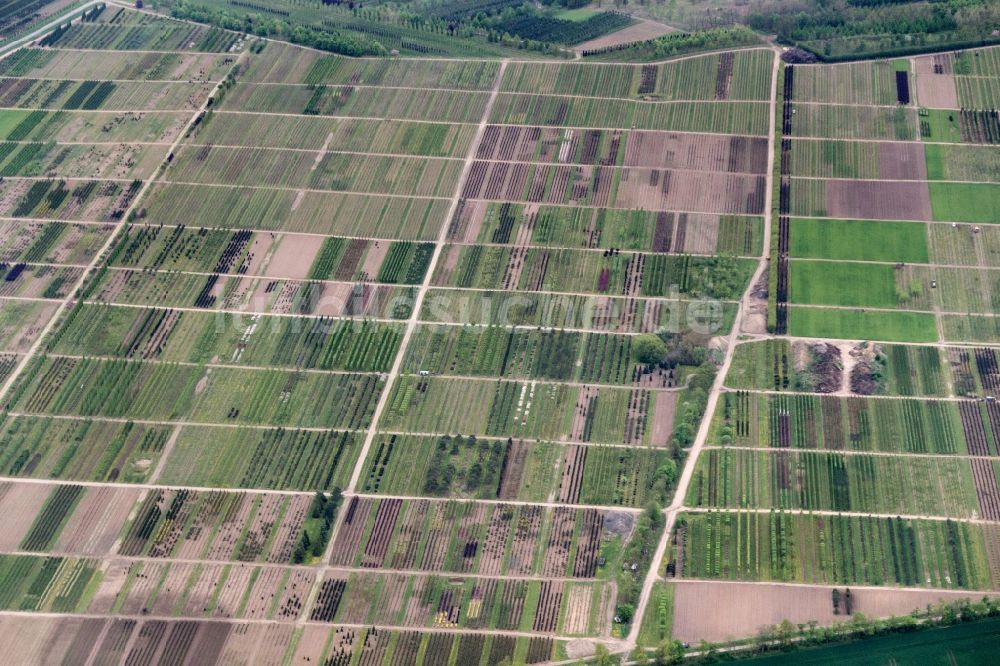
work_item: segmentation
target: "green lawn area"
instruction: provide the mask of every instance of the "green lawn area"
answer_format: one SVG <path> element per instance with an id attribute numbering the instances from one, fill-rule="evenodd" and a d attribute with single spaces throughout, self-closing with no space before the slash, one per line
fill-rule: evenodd
<path id="1" fill-rule="evenodd" d="M 946 171 L 946 162 L 945 149 L 948 147 L 943 144 L 931 144 L 925 146 L 924 150 L 927 174 L 928 180 L 941 180 L 945 179 Z"/>
<path id="2" fill-rule="evenodd" d="M 600 12 L 596 10 L 585 8 L 578 8 L 576 9 L 569 9 L 558 12 L 554 15 L 555 18 L 565 20 L 581 22 L 587 20 Z"/>
<path id="3" fill-rule="evenodd" d="M 792 307 L 789 314 L 789 332 L 791 336 L 903 342 L 932 342 L 938 340 L 934 316 L 930 313 L 867 311 L 859 310 Z"/>
<path id="4" fill-rule="evenodd" d="M 1000 223 L 1000 185 L 992 184 L 930 182 L 929 187 L 933 212 L 933 219 L 943 221 L 982 223 Z"/>
<path id="5" fill-rule="evenodd" d="M 5 138 L 9 135 L 10 131 L 29 115 L 30 111 L 24 110 L 5 110 L 0 112 L 0 138 Z"/>
<path id="6" fill-rule="evenodd" d="M 892 222 L 861 220 L 837 220 L 793 219 L 790 223 L 790 253 L 791 257 L 875 261 L 927 263 L 929 256 L 927 241 L 926 225 L 912 222 Z"/>
<path id="7" fill-rule="evenodd" d="M 813 664 L 820 665 L 836 665 L 847 664 L 869 666 L 883 665 L 906 666 L 963 665 L 996 664 L 996 648 L 1000 643 L 1000 619 L 993 618 L 949 627 L 927 629 L 914 632 L 894 634 L 828 646 L 804 649 L 781 654 L 746 660 L 748 663 L 773 666 Z"/>
<path id="8" fill-rule="evenodd" d="M 898 305 L 894 266 L 887 264 L 872 264 L 799 260 L 793 260 L 790 265 L 791 302 L 795 304 L 858 306 L 892 308 Z"/>
<path id="9" fill-rule="evenodd" d="M 925 116 L 920 116 L 921 123 L 926 123 L 930 128 L 930 135 L 921 137 L 926 141 L 945 142 L 961 142 L 962 139 L 958 121 L 958 115 L 956 111 L 946 110 L 928 110 L 929 115 Z"/>

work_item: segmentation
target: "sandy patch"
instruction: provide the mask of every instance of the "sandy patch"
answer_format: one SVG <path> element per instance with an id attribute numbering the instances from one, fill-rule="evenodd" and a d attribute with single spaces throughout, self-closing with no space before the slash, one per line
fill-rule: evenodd
<path id="1" fill-rule="evenodd" d="M 244 262 L 247 268 L 245 272 L 249 275 L 262 275 L 264 268 L 270 261 L 274 254 L 273 248 L 277 238 L 273 233 L 259 232 L 254 234 L 247 256 Z"/>
<path id="2" fill-rule="evenodd" d="M 568 657 L 574 659 L 592 656 L 596 653 L 596 645 L 594 641 L 582 639 L 567 641 L 565 648 Z"/>
<path id="3" fill-rule="evenodd" d="M 718 642 L 756 635 L 764 628 L 786 619 L 795 624 L 816 620 L 821 626 L 847 620 L 849 616 L 833 614 L 832 587 L 696 581 L 686 582 L 678 581 L 675 596 L 673 634 L 676 639 L 693 644 L 703 640 Z M 982 595 L 968 592 L 857 588 L 851 588 L 854 612 L 861 612 L 870 617 L 880 617 L 905 614 L 939 600 L 978 599 Z"/>
<path id="4" fill-rule="evenodd" d="M 102 487 L 88 489 L 76 508 L 67 524 L 60 534 L 54 547 L 55 551 L 86 555 L 104 555 L 109 554 L 129 514 L 136 503 L 141 491 L 134 488 L 122 488 Z"/>
<path id="5" fill-rule="evenodd" d="M 915 74 L 916 103 L 922 107 L 955 109 L 959 108 L 959 104 L 955 82 L 951 69 L 950 54 L 937 55 L 914 58 Z"/>
<path id="6" fill-rule="evenodd" d="M 652 422 L 651 438 L 650 442 L 652 446 L 664 447 L 668 444 L 672 431 L 677 399 L 677 394 L 672 392 L 657 392 L 655 396 L 655 403 Z"/>
<path id="7" fill-rule="evenodd" d="M 49 495 L 55 487 L 54 485 L 8 483 L 0 486 L 0 515 L 4 516 L 3 529 L 0 533 L 0 550 L 7 551 L 17 550 L 20 543 L 30 528 L 38 512 Z"/>
<path id="8" fill-rule="evenodd" d="M 307 277 L 311 266 L 322 245 L 324 238 L 317 236 L 289 234 L 281 236 L 276 248 L 272 253 L 266 269 L 265 276 L 293 279 L 303 279 Z"/>
<path id="9" fill-rule="evenodd" d="M 375 281 L 389 248 L 390 242 L 384 241 L 373 241 L 369 246 L 361 267 L 361 274 L 359 279 L 363 281 Z"/>
<path id="10" fill-rule="evenodd" d="M 832 217 L 858 219 L 874 219 L 927 221 L 931 219 L 931 202 L 926 182 L 883 182 L 840 180 L 831 180 L 826 183 L 826 215 Z"/>
<path id="11" fill-rule="evenodd" d="M 879 168 L 879 178 L 887 180 L 927 180 L 926 162 L 923 145 L 915 142 L 899 142 L 897 143 L 879 143 L 877 147 Z"/>
<path id="12" fill-rule="evenodd" d="M 674 29 L 661 23 L 643 20 L 638 23 L 620 30 L 580 44 L 575 47 L 576 52 L 581 52 L 652 39 L 674 31 Z"/>

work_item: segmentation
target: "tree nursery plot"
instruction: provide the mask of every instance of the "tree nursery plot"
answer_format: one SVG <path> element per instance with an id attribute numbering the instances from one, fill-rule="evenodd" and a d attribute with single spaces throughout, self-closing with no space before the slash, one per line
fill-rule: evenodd
<path id="1" fill-rule="evenodd" d="M 685 576 L 711 578 L 914 586 L 979 589 L 990 588 L 983 528 L 977 525 L 952 521 L 926 521 L 896 518 L 879 518 L 848 516 L 812 516 L 783 513 L 712 512 L 685 515 L 678 532 L 683 542 L 683 572 Z"/>
<path id="2" fill-rule="evenodd" d="M 739 391 L 723 393 L 712 439 L 721 445 L 756 446 L 778 449 L 790 448 L 906 453 L 959 454 L 974 453 L 987 441 L 979 408 L 973 401 L 954 401 L 772 394 Z"/>
<path id="3" fill-rule="evenodd" d="M 619 13 L 503 2 L 422 3 L 418 14 L 390 3 L 166 1 L 140 9 L 96 3 L 72 22 L 55 18 L 0 59 L 0 607 L 0 645 L 16 663 L 291 663 L 489 666 L 597 659 L 598 644 L 619 655 L 675 637 L 674 578 L 761 582 L 989 591 L 1000 587 L 1000 392 L 996 204 L 995 55 L 950 55 L 799 65 L 763 42 L 729 51 L 698 32 L 656 36 L 655 43 L 569 58 L 572 38 L 633 20 Z M 684 56 L 647 62 L 628 59 L 655 50 Z"/>

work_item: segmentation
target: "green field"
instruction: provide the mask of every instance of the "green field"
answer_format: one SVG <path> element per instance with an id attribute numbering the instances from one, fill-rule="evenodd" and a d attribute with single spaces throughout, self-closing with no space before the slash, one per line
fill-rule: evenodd
<path id="1" fill-rule="evenodd" d="M 863 340 L 867 339 L 894 342 L 932 342 L 938 340 L 934 316 L 930 313 L 867 311 L 860 309 L 835 309 L 808 307 L 794 307 L 789 314 L 789 332 L 792 336 L 819 338 L 833 338 Z"/>
<path id="2" fill-rule="evenodd" d="M 864 306 L 880 308 L 891 308 L 897 305 L 894 268 L 884 264 L 841 263 L 810 261 L 793 261 L 790 267 L 792 302 L 797 304 L 851 306 Z"/>
<path id="3" fill-rule="evenodd" d="M 943 142 L 961 142 L 962 138 L 957 111 L 934 109 L 927 109 L 922 112 L 920 117 L 921 127 L 921 138 L 926 141 Z"/>
<path id="4" fill-rule="evenodd" d="M 928 254 L 926 225 L 912 222 L 888 222 L 880 221 L 795 218 L 790 221 L 790 255 L 794 257 L 824 259 L 928 263 Z"/>
<path id="5" fill-rule="evenodd" d="M 979 223 L 1000 223 L 1000 185 L 976 183 L 937 183 L 931 182 L 929 186 L 934 220 Z"/>

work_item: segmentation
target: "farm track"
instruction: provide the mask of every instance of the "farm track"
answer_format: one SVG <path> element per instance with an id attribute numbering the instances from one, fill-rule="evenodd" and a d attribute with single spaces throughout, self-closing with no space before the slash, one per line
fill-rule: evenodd
<path id="1" fill-rule="evenodd" d="M 45 611 L 0 610 L 0 616 L 57 619 L 61 618 L 119 620 L 178 622 L 212 622 L 217 623 L 227 621 L 242 625 L 264 625 L 275 626 L 291 624 L 290 622 L 274 619 L 248 617 L 227 620 L 208 617 L 196 618 L 173 615 L 158 615 L 150 613 L 119 613 L 115 614 L 75 613 L 70 614 Z M 530 638 L 542 637 L 566 641 L 579 639 L 579 636 L 569 636 L 555 635 L 551 632 L 510 629 L 495 629 L 446 626 L 393 625 L 365 623 L 326 622 L 317 620 L 305 619 L 295 624 L 301 627 L 310 626 L 327 628 L 370 629 L 389 631 L 426 632 L 456 634 L 465 634 L 473 631 L 477 634 L 496 634 L 506 636 Z M 134 639 L 139 632 L 133 632 Z M 122 654 L 128 654 L 127 647 Z"/>
<path id="2" fill-rule="evenodd" d="M 48 337 L 56 322 L 60 320 L 67 309 L 75 300 L 76 294 L 82 287 L 93 272 L 100 266 L 127 226 L 121 225 L 109 235 L 88 266 L 81 274 L 44 327 L 27 353 L 0 387 L 0 403 L 4 400 L 7 394 L 23 372 L 30 361 L 38 351 L 44 339 Z M 192 113 L 185 128 L 190 128 L 201 114 L 209 107 L 209 102 L 224 84 L 226 79 L 224 75 L 214 86 L 202 102 L 201 106 Z M 153 182 L 147 179 L 136 193 L 121 217 L 125 218 L 136 209 Z M 179 133 L 174 142 L 164 154 L 164 160 L 171 153 L 177 150 L 183 139 L 183 133 Z M 242 54 L 236 61 L 236 67 L 242 58 Z"/>
<path id="3" fill-rule="evenodd" d="M 681 474 L 676 485 L 673 502 L 664 509 L 665 523 L 642 588 L 635 612 L 636 621 L 632 625 L 625 643 L 627 651 L 635 647 L 655 582 L 660 581 L 659 568 L 673 535 L 673 528 L 682 507 L 701 452 L 707 441 L 713 416 L 736 348 L 735 339 L 739 334 L 750 296 L 761 277 L 768 269 L 768 248 L 764 247 L 756 269 L 748 284 L 738 307 L 733 326 L 728 336 L 724 361 L 717 371 L 697 433 L 692 444 L 688 450 Z M 780 61 L 780 52 L 776 47 L 773 52 L 769 114 L 768 151 L 768 167 L 766 173 L 763 238 L 771 239 L 773 183 L 775 146 L 777 84 Z"/>
<path id="4" fill-rule="evenodd" d="M 770 389 L 738 389 L 730 387 L 723 387 L 722 393 L 735 393 L 744 392 L 753 394 L 795 396 L 836 397 L 882 400 L 912 401 L 916 400 L 934 402 L 950 402 L 967 403 L 974 402 L 974 399 L 958 396 L 910 396 L 874 394 L 870 395 L 851 393 L 838 394 L 802 391 L 786 391 Z M 925 346 L 936 347 L 941 346 L 936 343 L 926 343 Z M 956 345 L 948 343 L 949 348 Z"/>
<path id="5" fill-rule="evenodd" d="M 739 330 L 744 318 L 748 304 L 749 288 L 739 302 L 733 331 L 727 336 L 729 343 L 726 349 L 723 365 L 719 372 L 711 389 L 707 407 L 700 424 L 696 439 L 690 450 L 689 459 L 685 463 L 676 495 L 673 503 L 665 509 L 667 526 L 657 548 L 656 555 L 644 581 L 636 616 L 636 620 L 626 641 L 619 641 L 605 638 L 597 640 L 602 640 L 614 650 L 621 650 L 635 646 L 638 629 L 648 605 L 652 588 L 652 584 L 658 580 L 658 567 L 669 541 L 671 528 L 679 512 L 683 511 L 700 512 L 696 509 L 682 509 L 682 503 L 686 493 L 686 489 L 691 480 L 691 476 L 694 465 L 700 451 L 704 449 L 729 448 L 753 448 L 751 447 L 715 447 L 707 444 L 707 432 L 714 412 L 717 406 L 718 394 L 729 391 L 723 386 L 725 377 L 733 357 L 735 347 L 739 343 L 736 339 L 739 334 Z M 372 419 L 370 426 L 364 429 L 366 433 L 363 449 L 353 470 L 350 486 L 345 494 L 346 498 L 358 497 L 387 499 L 402 499 L 438 501 L 433 498 L 420 498 L 408 496 L 356 493 L 355 489 L 359 479 L 359 474 L 363 473 L 363 466 L 374 437 L 378 434 L 382 434 L 388 432 L 377 428 L 380 414 L 384 408 L 393 383 L 398 381 L 400 377 L 407 376 L 402 370 L 402 363 L 412 334 L 418 325 L 425 323 L 420 318 L 420 305 L 424 300 L 426 294 L 429 289 L 453 289 L 458 290 L 462 288 L 436 287 L 430 284 L 433 279 L 434 268 L 438 261 L 443 248 L 446 244 L 445 230 L 459 200 L 463 184 L 468 176 L 471 154 L 466 158 L 465 165 L 456 192 L 453 197 L 428 197 L 442 200 L 449 199 L 452 203 L 448 215 L 444 221 L 443 228 L 435 246 L 432 260 L 418 291 L 417 304 L 411 316 L 406 321 L 405 334 L 401 343 L 390 373 L 380 373 L 389 378 L 377 402 L 375 414 Z M 337 533 L 341 527 L 344 511 L 340 511 L 334 525 L 327 550 L 323 559 L 318 566 L 278 565 L 283 568 L 296 570 L 301 569 L 317 572 L 317 578 L 311 589 L 307 584 L 308 595 L 303 599 L 304 604 L 300 610 L 300 618 L 296 624 L 301 625 L 331 627 L 330 623 L 313 621 L 306 619 L 310 617 L 318 594 L 323 577 L 323 573 L 330 573 L 341 574 L 365 571 L 369 573 L 373 569 L 333 566 L 328 564 L 330 557 L 330 551 L 336 539 Z M 770 106 L 770 118 L 771 130 L 769 140 L 769 169 L 767 175 L 768 182 L 767 195 L 768 202 L 765 207 L 764 232 L 764 239 L 769 238 L 771 222 L 770 215 L 770 203 L 772 188 L 770 188 L 773 170 L 774 147 L 773 142 L 775 115 L 775 80 L 774 75 L 777 70 L 777 58 L 775 58 L 774 67 L 772 74 L 772 94 L 767 102 Z M 481 141 L 484 123 L 486 123 L 491 111 L 493 101 L 497 98 L 502 81 L 504 69 L 508 61 L 505 61 L 501 67 L 493 86 L 490 98 L 478 127 L 475 140 L 471 144 L 473 149 Z M 171 443 L 168 443 L 151 476 L 151 481 L 144 485 L 95 482 L 95 485 L 108 486 L 131 486 L 137 488 L 166 488 L 154 482 L 168 460 Z M 537 621 L 535 631 L 484 630 L 484 633 L 492 633 L 513 636 L 535 637 L 542 636 L 550 637 L 559 640 L 572 640 L 580 636 L 554 636 L 550 633 L 538 631 Z M 463 632 L 470 630 L 467 628 L 447 628 L 423 626 L 422 627 L 390 625 L 392 626 L 375 625 L 379 627 L 389 629 L 422 632 L 434 631 L 439 632 Z M 514 502 L 506 500 L 497 500 L 495 503 L 504 504 L 525 505 L 535 507 L 542 507 L 565 508 L 569 506 L 575 509 L 583 509 L 589 507 L 578 505 L 569 505 L 553 502 Z M 106 250 L 120 234 L 120 229 L 115 229 L 103 250 L 96 255 L 94 262 L 81 266 L 86 269 L 81 279 L 81 285 L 88 274 L 92 273 L 94 267 Z M 49 321 L 43 334 L 39 336 L 39 342 L 51 329 L 53 323 L 59 319 L 67 304 L 73 300 L 71 296 L 63 300 L 59 308 Z M 806 511 L 791 511 L 787 513 L 803 513 L 823 515 L 846 515 L 881 516 L 886 514 L 857 513 L 845 512 Z M 154 615 L 141 614 L 143 615 L 124 615 L 118 616 L 100 615 L 94 616 L 99 618 L 118 617 L 141 619 L 178 619 L 173 617 L 168 618 Z M 11 611 L 6 614 L 15 615 L 23 615 L 33 617 L 48 616 L 65 617 L 65 615 L 56 613 L 51 614 L 41 613 Z M 523 580 L 540 580 L 557 583 L 568 582 L 579 579 L 552 578 L 547 577 L 522 577 Z M 375 571 L 408 575 L 418 574 L 427 572 L 405 569 L 396 570 L 390 569 L 375 569 Z M 46 483 L 51 484 L 55 482 L 46 479 L 24 479 L 19 477 L 9 480 L 20 483 Z M 25 356 L 25 360 L 19 363 L 15 374 L 21 374 L 28 360 L 37 350 L 37 341 L 29 354 Z M 306 495 L 311 493 L 292 491 L 263 491 L 255 489 L 245 489 L 248 492 L 260 493 L 272 492 L 282 494 Z M 448 572 L 436 572 L 443 576 L 453 576 L 457 578 L 475 578 L 482 577 L 474 574 L 452 574 Z M 212 367 L 220 367 L 258 370 L 263 368 L 256 366 L 249 366 L 221 364 Z M 165 424 L 172 424 L 176 426 L 171 442 L 176 439 L 176 435 L 183 425 L 196 425 L 183 422 L 159 422 Z M 592 508 L 606 511 L 610 510 L 617 511 L 639 511 L 635 509 L 622 509 L 615 507 L 601 505 Z M 753 259 L 760 259 L 757 270 L 750 284 L 754 284 L 764 264 L 763 257 L 754 256 Z M 982 456 L 952 456 L 936 454 L 915 454 L 926 457 L 950 457 L 954 458 L 961 457 L 982 458 Z M 134 199 L 129 209 L 135 207 L 135 202 L 140 201 L 152 181 L 144 184 L 143 189 L 139 196 Z M 492 500 L 445 500 L 440 501 L 462 501 L 488 503 L 494 503 Z M 200 308 L 174 308 L 181 311 L 188 310 L 203 313 L 207 311 Z M 0 397 L 9 392 L 11 384 L 7 383 L 0 391 Z M 572 385 L 583 386 L 606 386 L 601 385 L 566 382 L 558 382 Z M 348 624 L 343 626 L 360 629 L 367 628 L 371 625 L 360 625 Z M 566 95 L 551 95 L 561 97 L 578 97 L 582 99 L 594 99 L 588 96 Z M 158 558 L 143 558 L 143 561 L 148 560 L 160 563 L 170 561 Z M 183 562 L 191 564 L 201 563 L 201 560 L 186 560 L 178 559 L 177 562 Z M 278 623 L 272 620 L 248 620 L 244 622 L 274 623 Z M 126 652 L 131 651 L 132 643 L 136 638 L 134 634 L 126 648 Z M 697 57 L 704 57 L 704 52 L 696 55 L 680 58 L 680 60 Z M 380 319 L 377 321 L 391 321 L 401 325 L 403 320 Z M 466 376 L 446 375 L 439 375 L 444 378 L 452 379 Z M 474 289 L 461 289 L 465 291 L 498 291 L 500 290 Z M 555 293 L 563 295 L 568 292 L 524 292 L 529 294 L 540 293 Z M 346 374 L 338 371 L 317 371 L 330 374 Z M 66 482 L 75 485 L 92 485 L 85 482 Z M 578 293 L 577 296 L 598 296 L 592 293 Z M 120 4 L 113 0 L 110 5 L 125 7 L 128 5 Z M 955 522 L 988 522 L 990 521 L 960 520 Z M 584 329 L 565 329 L 570 330 L 593 331 L 592 327 Z M 945 518 L 939 518 L 919 516 L 914 517 L 942 520 Z M 767 243 L 765 239 L 763 255 L 767 254 Z M 881 453 L 880 455 L 907 455 L 909 454 Z M 70 51 L 90 51 L 87 49 L 66 49 Z M 473 245 L 473 243 L 446 243 L 460 245 Z M 980 343 L 970 343 L 980 347 L 990 346 Z M 196 275 L 209 275 L 209 273 L 190 272 Z M 492 438 L 485 437 L 481 439 L 491 439 L 500 440 L 505 439 L 500 437 Z M 556 249 L 551 246 L 540 246 L 547 250 Z M 231 424 L 220 424 L 216 423 L 207 425 L 220 426 L 224 425 L 231 426 Z M 170 145 L 172 151 L 179 143 L 175 142 Z M 954 268 L 974 268 L 976 267 L 964 266 L 954 266 Z M 277 188 L 297 191 L 301 188 Z M 840 453 L 854 453 L 863 454 L 867 452 L 851 452 L 843 451 Z M 102 631 L 106 632 L 109 623 L 105 623 Z M 874 587 L 871 589 L 880 590 L 888 589 L 883 587 Z M 47 299 L 32 299 L 47 302 L 54 302 Z M 766 339 L 772 336 L 762 336 L 754 339 Z M 863 106 L 861 105 L 847 105 L 838 104 L 834 106 Z M 533 326 L 522 326 L 523 329 L 537 328 Z M 455 161 L 462 158 L 442 158 Z M 457 323 L 448 323 L 442 325 L 462 325 Z M 378 373 L 348 373 L 352 374 L 380 374 Z M 621 389 L 621 385 L 606 385 L 615 387 Z M 238 492 L 244 489 L 227 489 Z M 372 86 L 377 87 L 394 88 L 391 86 Z M 126 307 L 150 307 L 148 306 L 122 306 Z M 621 98 L 596 98 L 600 99 L 623 99 Z M 356 153 L 369 156 L 372 153 Z M 270 428 L 273 426 L 258 426 L 262 428 Z M 958 345 L 963 343 L 955 342 L 949 344 Z M 423 198 L 411 196 L 407 199 Z M 511 576 L 510 578 L 517 580 L 518 576 Z M 475 92 L 477 91 L 462 90 L 462 92 Z M 327 432 L 328 428 L 317 429 Z M 534 93 L 523 93 L 513 93 L 527 95 Z M 301 318 L 301 315 L 287 315 Z M 488 59 L 496 63 L 496 58 Z M 473 125 L 474 123 L 454 123 Z M 691 134 L 703 134 L 705 133 L 691 132 Z M 305 150 L 305 152 L 315 152 L 315 150 Z M 840 309 L 832 305 L 830 309 Z M 889 311 L 902 311 L 897 309 L 890 309 Z M 758 451 L 768 451 L 768 449 L 758 449 Z M 389 157 L 393 154 L 380 154 Z M 528 60 L 524 62 L 538 62 L 533 60 Z M 330 190 L 316 190 L 322 192 L 327 192 Z M 672 60 L 664 62 L 674 62 L 679 59 Z M 418 122 L 435 122 L 433 121 L 414 121 Z M 515 60 L 511 60 L 508 62 L 521 62 Z M 732 136 L 727 133 L 721 136 Z M 815 587 L 814 585 L 802 585 L 804 586 Z M 667 300 L 665 299 L 648 299 L 652 300 Z M 995 316 L 993 312 L 987 316 Z M 91 617 L 85 615 L 75 617 Z M 154 145 L 169 145 L 164 143 Z M 57 222 L 67 222 L 62 219 Z M 939 265 L 943 267 L 952 267 L 945 265 Z M 922 309 L 917 312 L 927 312 Z M 931 346 L 941 346 L 936 343 Z M 406 433 L 417 435 L 421 433 Z M 742 511 L 737 508 L 732 511 Z M 443 88 L 439 90 L 453 90 Z M 765 103 L 761 99 L 758 103 Z M 327 151 L 332 153 L 341 151 Z M 562 588 L 558 584 L 555 588 Z M 419 90 L 428 90 L 426 87 Z M 240 314 L 249 314 L 244 311 Z M 333 317 L 338 320 L 342 317 Z M 292 114 L 278 114 L 282 115 L 294 115 Z M 858 308 L 845 308 L 849 310 Z M 967 313 L 954 313 L 958 315 Z M 918 588 L 905 588 L 909 590 Z M 680 489 L 685 488 L 685 493 Z M 178 111 L 182 114 L 186 111 Z M 883 396 L 870 396 L 874 397 L 885 397 Z M 360 432 L 360 429 L 352 432 Z M 611 445 L 618 446 L 629 447 L 621 445 Z M 0 477 L 1 481 L 6 477 Z M 896 517 L 895 513 L 890 517 Z M 0 617 L 4 613 L 0 611 Z M 141 53 L 141 51 L 136 51 L 135 53 Z M 700 102 L 705 100 L 694 100 Z M 188 365 L 198 365 L 196 364 L 184 364 Z M 200 489 L 204 490 L 214 490 L 212 489 Z M 765 390 L 760 393 L 767 393 Z M 258 564 L 263 565 L 263 563 L 253 563 Z M 871 310 L 875 308 L 866 308 Z M 128 225 L 120 225 L 124 227 Z M 74 356 L 71 358 L 79 358 Z M 346 319 L 351 317 L 344 317 Z"/>
<path id="6" fill-rule="evenodd" d="M 956 518 L 926 514 L 915 514 L 833 510 L 785 508 L 779 510 L 774 508 L 749 507 L 745 508 L 696 507 L 684 506 L 680 512 L 692 514 L 697 513 L 707 514 L 712 513 L 747 513 L 770 514 L 776 512 L 793 515 L 820 516 L 832 516 L 886 518 L 899 518 L 905 520 L 926 520 L 926 521 L 963 523 L 979 525 L 998 525 L 1000 521 L 988 519 L 974 518 Z"/>
<path id="7" fill-rule="evenodd" d="M 209 565 L 231 565 L 235 567 L 258 567 L 286 571 L 315 572 L 321 567 L 317 564 L 295 564 L 237 560 L 179 557 L 161 557 L 122 555 L 113 552 L 95 555 L 84 555 L 78 552 L 50 550 L 44 554 L 57 557 L 96 559 L 133 563 Z M 329 573 L 341 575 L 380 573 L 419 576 L 436 575 L 459 579 L 497 579 L 496 575 L 445 570 L 412 569 L 388 567 L 363 567 L 332 565 L 326 569 Z M 505 573 L 501 576 L 507 580 L 530 581 L 544 581 L 574 583 L 594 581 L 596 578 L 542 575 L 529 575 Z M 12 550 L 0 550 L 0 556 L 41 556 L 37 551 Z"/>
<path id="8" fill-rule="evenodd" d="M 334 317 L 323 315 L 305 315 L 289 313 L 277 313 L 265 311 L 221 309 L 209 310 L 193 307 L 171 307 L 170 309 L 180 312 L 190 312 L 240 315 L 244 316 L 261 315 L 308 320 L 321 318 L 334 320 L 355 321 L 367 320 L 372 322 L 400 324 L 403 320 L 359 315 L 354 317 L 341 315 Z M 469 324 L 462 322 L 443 322 L 419 319 L 418 324 L 459 327 L 469 326 L 486 327 L 488 324 Z M 524 330 L 555 330 L 555 328 L 531 324 L 509 326 L 513 329 Z M 436 290 L 445 290 L 487 292 L 497 292 L 499 289 L 469 289 L 454 287 L 432 287 Z M 0 297 L 0 303 L 3 299 L 47 302 L 58 302 L 54 299 L 27 297 L 12 297 Z M 594 332 L 594 328 L 565 327 L 559 326 L 558 330 L 568 332 L 583 333 Z M 137 309 L 149 309 L 154 306 L 138 304 L 114 304 L 115 306 Z M 636 336 L 642 334 L 634 331 L 614 331 L 615 335 Z M 89 305 L 109 305 L 101 301 L 88 300 L 83 303 Z M 529 294 L 566 293 L 564 292 L 523 292 Z M 590 297 L 594 294 L 576 294 L 583 297 Z M 667 302 L 667 299 L 651 299 Z"/>
<path id="9" fill-rule="evenodd" d="M 998 460 L 997 456 L 955 453 L 951 454 L 916 452 L 865 451 L 845 449 L 814 449 L 758 446 L 760 447 L 729 445 L 722 446 L 716 445 L 707 445 L 702 450 L 721 450 L 744 451 L 766 453 L 785 452 L 829 454 L 839 456 L 862 456 L 896 458 L 914 458 L 952 460 L 981 460 L 994 461 Z"/>
<path id="10" fill-rule="evenodd" d="M 419 313 L 447 239 L 450 223 L 458 208 L 462 192 L 470 173 L 492 109 L 500 89 L 507 62 L 501 61 L 489 98 L 484 108 L 479 125 L 468 149 L 462 172 L 455 187 L 448 210 L 440 225 L 439 234 L 421 285 L 417 293 L 413 308 L 383 390 L 380 394 L 356 464 L 345 491 L 345 495 L 353 494 L 364 471 L 366 458 L 378 431 L 378 423 L 387 404 L 394 384 L 398 379 L 409 344 L 418 325 Z M 340 530 L 343 524 L 346 511 L 339 511 L 321 561 L 329 563 Z M 314 607 L 321 588 L 322 575 L 318 577 L 304 603 L 303 618 L 308 617 Z"/>
<path id="11" fill-rule="evenodd" d="M 414 119 L 394 118 L 387 116 L 345 115 L 325 114 L 317 117 L 341 120 L 373 120 L 377 121 L 388 120 L 437 124 L 441 121 Z M 735 136 L 761 137 L 765 135 L 747 134 L 739 134 L 723 132 L 679 130 L 665 130 L 645 129 L 636 127 L 637 130 L 648 131 L 668 131 L 673 134 L 688 135 L 705 135 L 729 138 Z M 213 113 L 222 114 L 288 117 L 299 119 L 303 117 L 301 113 L 283 112 L 265 112 L 216 109 Z M 618 130 L 623 129 L 618 125 L 608 125 L 604 126 L 590 125 L 577 125 L 561 124 L 557 126 L 564 129 L 583 130 L 591 129 L 598 130 Z M 519 124 L 489 121 L 489 124 L 504 127 L 527 127 L 531 124 Z M 474 123 L 459 123 L 453 122 L 449 124 L 463 124 L 468 125 Z"/>
<path id="12" fill-rule="evenodd" d="M 146 358 L 128 360 L 151 365 L 174 365 L 184 367 L 200 367 L 218 369 L 230 369 L 262 372 L 277 369 L 286 369 L 297 373 L 325 375 L 370 375 L 385 376 L 386 373 L 375 371 L 323 369 L 276 365 L 272 366 L 246 365 L 229 363 L 177 361 Z M 534 381 L 540 383 L 556 383 L 560 385 L 576 387 L 589 387 L 613 389 L 625 389 L 632 385 L 624 383 L 618 384 L 579 381 L 575 380 L 548 380 L 541 378 L 522 376 L 510 376 L 502 379 L 512 381 Z M 88 355 L 48 352 L 47 357 L 83 360 L 114 361 L 125 360 L 120 356 Z M 479 375 L 435 374 L 435 378 L 449 380 L 497 381 L 496 377 Z M 675 393 L 683 390 L 685 386 L 665 387 L 650 386 L 645 389 L 657 393 Z M 400 376 L 418 376 L 418 373 L 400 371 Z M 186 421 L 175 421 L 179 425 L 183 425 Z M 448 433 L 421 433 L 442 435 Z M 507 439 L 496 437 L 495 439 Z"/>
<path id="13" fill-rule="evenodd" d="M 315 496 L 314 490 L 282 490 L 261 488 L 202 486 L 194 486 L 136 483 L 124 483 L 105 481 L 65 480 L 0 476 L 0 482 L 20 483 L 38 485 L 69 486 L 78 486 L 86 488 L 131 488 L 143 490 L 182 490 L 192 492 L 204 492 L 251 493 L 257 495 L 295 496 Z M 637 514 L 642 512 L 641 508 L 610 505 L 572 504 L 550 501 L 531 501 L 504 499 L 479 499 L 379 494 L 344 491 L 343 496 L 348 499 L 353 498 L 415 500 L 440 503 L 503 505 L 560 509 L 610 511 Z M 322 561 L 326 563 L 329 557 L 324 557 Z"/>

